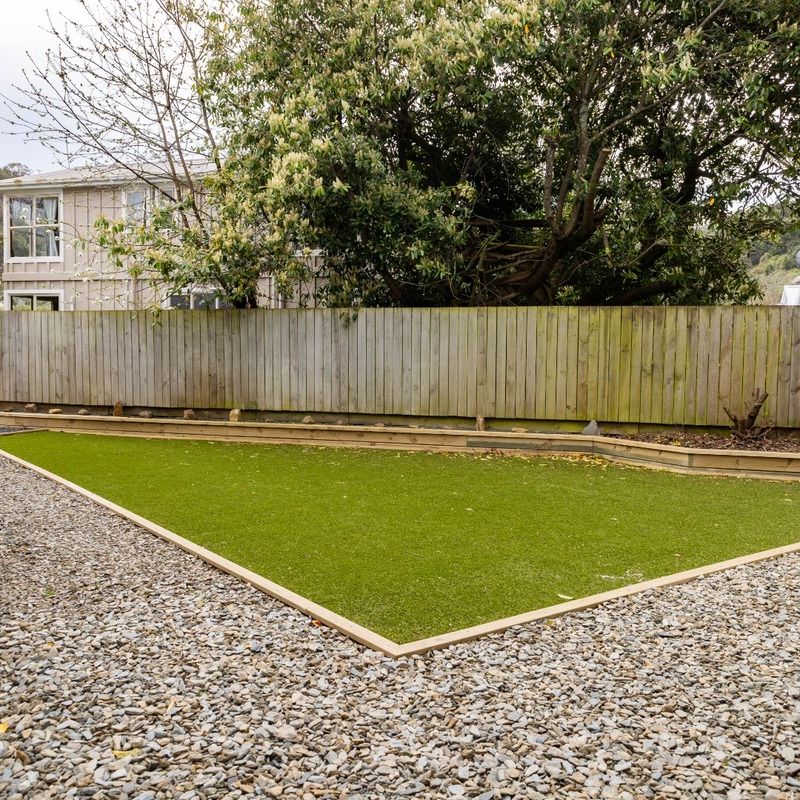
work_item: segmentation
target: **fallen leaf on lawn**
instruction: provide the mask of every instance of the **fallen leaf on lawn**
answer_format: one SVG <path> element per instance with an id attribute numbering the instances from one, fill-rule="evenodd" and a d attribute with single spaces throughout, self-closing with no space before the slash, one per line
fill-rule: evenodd
<path id="1" fill-rule="evenodd" d="M 563 594 L 558 593 L 557 596 L 562 599 L 565 600 L 570 600 L 574 599 L 574 597 Z"/>
<path id="2" fill-rule="evenodd" d="M 8 729 L 10 724 L 6 721 L 2 721 L 1 723 L 0 721 L 0 735 L 4 734 Z"/>
<path id="3" fill-rule="evenodd" d="M 112 753 L 116 759 L 122 759 L 129 758 L 133 757 L 137 755 L 141 752 L 141 748 L 133 748 L 128 750 L 120 750 L 112 749 Z"/>

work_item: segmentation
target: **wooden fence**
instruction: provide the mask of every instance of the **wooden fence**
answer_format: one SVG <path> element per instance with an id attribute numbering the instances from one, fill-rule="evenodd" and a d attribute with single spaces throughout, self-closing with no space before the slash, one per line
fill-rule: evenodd
<path id="1" fill-rule="evenodd" d="M 233 408 L 287 411 L 492 418 L 727 425 L 722 405 L 741 411 L 756 386 L 770 392 L 763 414 L 780 427 L 800 427 L 800 307 L 681 307 L 575 308 L 532 307 L 511 309 L 362 309 L 354 319 L 338 310 L 170 311 L 156 319 L 147 312 L 0 313 L 0 402 L 109 406 L 120 400 L 126 405 L 159 408 Z"/>

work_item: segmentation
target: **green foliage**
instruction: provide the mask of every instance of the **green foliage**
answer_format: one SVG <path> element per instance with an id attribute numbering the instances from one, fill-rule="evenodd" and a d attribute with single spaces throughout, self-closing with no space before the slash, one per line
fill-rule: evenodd
<path id="1" fill-rule="evenodd" d="M 42 432 L 4 438 L 3 447 L 390 638 L 407 641 L 559 603 L 564 595 L 577 598 L 631 583 L 790 543 L 796 539 L 797 485 L 777 482 L 678 475 L 577 460 L 480 456 L 141 439 Z"/>
<path id="2" fill-rule="evenodd" d="M 30 174 L 30 168 L 23 164 L 18 162 L 12 162 L 0 167 L 0 180 L 10 178 L 23 176 Z"/>
<path id="3" fill-rule="evenodd" d="M 166 200 L 159 204 L 139 223 L 98 217 L 93 234 L 93 241 L 107 252 L 117 270 L 126 270 L 134 277 L 144 277 L 171 293 L 177 293 L 186 287 L 201 286 L 215 287 L 223 298 L 236 308 L 256 307 L 256 286 L 259 275 L 267 270 L 258 241 L 257 229 L 245 222 L 237 212 L 238 203 L 223 202 L 217 215 L 193 213 L 193 207 L 203 201 L 200 195 L 192 194 L 176 201 Z"/>
<path id="4" fill-rule="evenodd" d="M 784 286 L 791 283 L 800 276 L 800 265 L 797 264 L 796 255 L 800 250 L 800 226 L 789 229 L 780 235 L 763 239 L 757 242 L 748 256 L 749 273 L 761 288 L 766 303 L 774 304 L 779 303 Z"/>
<path id="5" fill-rule="evenodd" d="M 238 17 L 216 19 L 216 51 L 206 88 L 218 122 L 226 133 L 227 163 L 220 177 L 216 202 L 231 203 L 241 223 L 265 227 L 264 264 L 287 284 L 298 277 L 297 249 L 322 248 L 326 255 L 329 304 L 626 303 L 744 301 L 758 293 L 757 283 L 747 273 L 745 256 L 762 236 L 781 233 L 790 220 L 769 212 L 767 202 L 797 194 L 800 159 L 800 36 L 794 0 L 604 2 L 556 0 L 358 0 L 345 4 L 322 0 L 241 0 Z"/>

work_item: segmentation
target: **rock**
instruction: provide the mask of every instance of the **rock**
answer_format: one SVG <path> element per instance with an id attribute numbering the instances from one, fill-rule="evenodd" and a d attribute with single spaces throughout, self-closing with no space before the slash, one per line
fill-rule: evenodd
<path id="1" fill-rule="evenodd" d="M 309 415 L 307 415 L 303 418 L 302 423 L 308 425 L 315 423 L 314 422 L 314 418 Z"/>
<path id="2" fill-rule="evenodd" d="M 38 407 L 36 403 L 29 403 L 24 406 L 24 410 L 27 412 L 32 413 L 37 412 L 38 408 Z"/>
<path id="3" fill-rule="evenodd" d="M 237 423 L 242 421 L 242 412 L 240 408 L 235 408 L 230 410 L 229 415 L 229 422 Z"/>
<path id="4" fill-rule="evenodd" d="M 49 409 L 48 414 L 53 415 L 57 415 L 62 414 L 64 413 L 62 409 L 60 408 L 53 408 Z"/>
<path id="5" fill-rule="evenodd" d="M 80 408 L 77 413 L 78 415 L 83 416 L 87 416 L 91 414 L 91 413 L 88 409 L 84 408 Z"/>
<path id="6" fill-rule="evenodd" d="M 487 426 L 486 422 L 485 417 L 480 415 L 476 416 L 475 429 L 478 431 L 487 431 Z"/>
<path id="7" fill-rule="evenodd" d="M 120 400 L 114 403 L 112 415 L 116 417 L 120 417 L 124 416 L 124 405 Z"/>
<path id="8" fill-rule="evenodd" d="M 140 418 L 151 419 L 155 416 L 154 415 L 152 411 L 148 409 L 147 409 L 140 411 L 138 415 Z"/>
<path id="9" fill-rule="evenodd" d="M 192 409 L 185 409 L 183 412 L 183 420 L 193 420 L 197 419 L 195 411 Z"/>
<path id="10" fill-rule="evenodd" d="M 600 429 L 598 424 L 596 420 L 591 420 L 582 431 L 582 435 L 595 436 L 600 435 Z"/>
<path id="11" fill-rule="evenodd" d="M 299 739 L 297 730 L 291 725 L 286 724 L 275 728 L 274 735 L 278 738 L 289 741 L 295 741 Z"/>
<path id="12" fill-rule="evenodd" d="M 511 429 L 511 432 L 516 433 L 526 433 L 528 432 L 527 428 L 521 427 L 515 427 Z"/>
<path id="13" fill-rule="evenodd" d="M 548 622 L 535 622 L 419 656 L 394 659 L 360 646 L 328 627 L 311 625 L 309 618 L 36 473 L 0 458 L 2 577 L 0 581 L 0 791 L 2 798 L 143 800 L 307 796 L 316 798 L 467 797 L 479 800 L 568 798 L 788 798 L 800 788 L 797 665 L 800 661 L 800 636 L 795 599 L 800 581 L 800 553 L 745 565 L 683 584 L 632 596 Z"/>

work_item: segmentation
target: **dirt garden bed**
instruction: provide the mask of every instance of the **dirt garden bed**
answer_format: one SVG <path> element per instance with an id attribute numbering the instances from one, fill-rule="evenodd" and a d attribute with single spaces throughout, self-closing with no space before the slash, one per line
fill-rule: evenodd
<path id="1" fill-rule="evenodd" d="M 678 430 L 655 433 L 651 433 L 613 437 L 655 444 L 705 449 L 742 450 L 757 452 L 800 452 L 800 438 L 793 436 L 770 436 L 748 439 L 736 438 L 728 434 L 699 433 Z"/>

